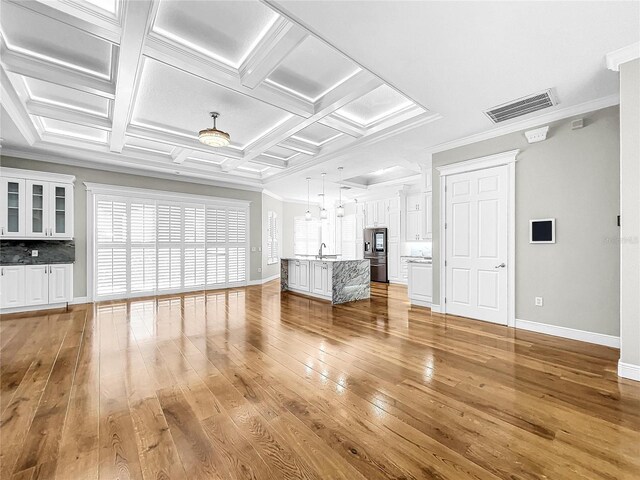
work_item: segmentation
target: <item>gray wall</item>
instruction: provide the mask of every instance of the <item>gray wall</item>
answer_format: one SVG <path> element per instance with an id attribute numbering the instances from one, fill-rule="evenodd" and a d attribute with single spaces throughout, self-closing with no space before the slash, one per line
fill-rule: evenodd
<path id="1" fill-rule="evenodd" d="M 280 274 L 280 263 L 269 265 L 267 263 L 268 258 L 267 251 L 267 238 L 268 216 L 268 211 L 274 211 L 277 215 L 279 244 L 280 252 L 282 252 L 283 232 L 283 226 L 282 226 L 284 218 L 283 213 L 283 202 L 269 195 L 262 193 L 262 243 L 263 241 L 262 249 L 263 253 L 262 258 L 263 263 L 262 278 L 267 278 Z"/>
<path id="2" fill-rule="evenodd" d="M 621 341 L 620 362 L 640 366 L 640 199 L 640 58 L 623 64 L 620 68 L 621 132 L 620 138 L 621 150 L 621 240 L 621 292 L 621 329 L 620 333 Z"/>
<path id="3" fill-rule="evenodd" d="M 86 168 L 1 156 L 0 161 L 1 166 L 7 167 L 75 175 L 74 229 L 76 245 L 76 263 L 74 267 L 74 297 L 83 297 L 87 295 L 86 240 L 86 190 L 82 182 L 90 182 L 115 185 L 221 197 L 251 201 L 250 212 L 250 247 L 256 247 L 256 251 L 250 253 L 250 280 L 260 280 L 263 276 L 257 269 L 262 266 L 261 252 L 257 250 L 262 244 L 262 196 L 260 192 L 227 188 L 127 174 L 110 172 Z"/>
<path id="4" fill-rule="evenodd" d="M 516 318 L 536 322 L 611 335 L 619 335 L 619 261 L 620 251 L 616 218 L 619 213 L 619 107 L 610 107 L 583 116 L 586 127 L 574 131 L 570 129 L 570 118 L 552 124 L 546 141 L 528 145 L 523 132 L 517 132 L 439 153 L 433 155 L 433 215 L 434 301 L 439 302 L 439 252 L 440 178 L 436 167 L 520 148 L 516 170 Z M 528 243 L 529 218 L 556 218 L 556 245 L 532 245 Z M 544 296 L 544 307 L 536 307 L 533 300 L 537 296 Z"/>

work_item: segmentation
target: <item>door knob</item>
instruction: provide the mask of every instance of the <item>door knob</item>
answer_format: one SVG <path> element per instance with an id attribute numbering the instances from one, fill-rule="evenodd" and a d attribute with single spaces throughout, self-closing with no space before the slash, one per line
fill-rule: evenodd
<path id="1" fill-rule="evenodd" d="M 506 264 L 504 263 L 502 263 L 494 267 L 494 268 L 498 269 L 496 268 L 505 268 L 506 266 Z"/>

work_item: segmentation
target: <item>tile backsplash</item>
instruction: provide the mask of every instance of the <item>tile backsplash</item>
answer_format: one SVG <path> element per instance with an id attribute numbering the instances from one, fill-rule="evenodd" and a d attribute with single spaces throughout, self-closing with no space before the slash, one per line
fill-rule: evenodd
<path id="1" fill-rule="evenodd" d="M 67 240 L 5 240 L 0 241 L 0 265 L 29 265 L 44 264 L 71 263 L 75 262 L 75 242 Z M 38 256 L 31 256 L 34 250 L 38 250 Z"/>

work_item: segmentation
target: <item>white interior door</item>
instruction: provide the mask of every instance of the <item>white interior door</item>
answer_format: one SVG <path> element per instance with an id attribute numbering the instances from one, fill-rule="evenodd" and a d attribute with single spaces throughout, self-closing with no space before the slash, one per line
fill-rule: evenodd
<path id="1" fill-rule="evenodd" d="M 508 276 L 507 272 L 508 244 L 508 166 L 501 166 L 492 168 L 447 176 L 446 181 L 446 268 L 446 312 L 452 314 L 483 320 L 506 325 L 508 316 Z"/>

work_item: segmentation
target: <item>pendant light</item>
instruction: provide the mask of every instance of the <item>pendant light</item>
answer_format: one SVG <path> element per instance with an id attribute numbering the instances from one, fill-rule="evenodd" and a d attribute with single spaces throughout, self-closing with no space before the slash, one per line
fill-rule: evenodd
<path id="1" fill-rule="evenodd" d="M 312 216 L 310 210 L 310 182 L 311 178 L 307 176 L 306 181 L 307 179 L 307 191 L 308 189 L 307 196 L 307 210 L 305 213 L 305 220 L 309 222 L 312 218 Z"/>
<path id="2" fill-rule="evenodd" d="M 209 128 L 199 131 L 199 141 L 204 144 L 213 147 L 224 147 L 230 145 L 230 135 L 227 133 L 217 129 L 216 126 L 216 119 L 221 115 L 217 112 L 211 112 L 210 115 L 213 119 L 213 128 Z"/>
<path id="3" fill-rule="evenodd" d="M 325 179 L 326 173 L 322 173 L 322 208 L 320 212 L 320 218 L 323 219 L 327 219 L 328 217 L 328 213 L 325 207 Z"/>
<path id="4" fill-rule="evenodd" d="M 339 173 L 340 173 L 339 194 L 339 204 L 336 210 L 336 215 L 339 219 L 340 218 L 344 217 L 345 211 L 341 198 L 342 186 L 342 175 L 343 167 L 338 167 Z"/>

